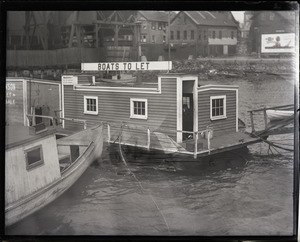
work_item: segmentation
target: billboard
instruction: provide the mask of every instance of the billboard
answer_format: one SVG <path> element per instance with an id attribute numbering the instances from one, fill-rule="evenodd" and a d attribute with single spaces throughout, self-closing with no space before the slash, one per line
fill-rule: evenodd
<path id="1" fill-rule="evenodd" d="M 276 34 L 262 34 L 261 37 L 261 53 L 290 53 L 295 52 L 295 34 L 293 33 L 280 33 Z"/>

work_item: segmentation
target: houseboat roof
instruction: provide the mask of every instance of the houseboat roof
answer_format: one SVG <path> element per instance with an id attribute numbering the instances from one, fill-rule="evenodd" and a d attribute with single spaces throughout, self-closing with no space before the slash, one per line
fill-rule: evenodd
<path id="1" fill-rule="evenodd" d="M 9 149 L 17 146 L 32 142 L 38 139 L 51 135 L 55 133 L 55 129 L 47 130 L 46 131 L 39 134 L 30 134 L 30 129 L 31 128 L 20 125 L 9 125 L 5 127 L 5 149 Z"/>
<path id="2" fill-rule="evenodd" d="M 159 77 L 172 76 L 193 76 L 197 77 L 198 75 L 199 74 L 194 74 L 180 73 L 161 73 L 157 74 Z"/>

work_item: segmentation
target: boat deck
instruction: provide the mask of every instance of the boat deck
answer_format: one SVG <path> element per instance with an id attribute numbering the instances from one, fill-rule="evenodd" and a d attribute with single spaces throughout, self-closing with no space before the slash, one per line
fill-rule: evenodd
<path id="1" fill-rule="evenodd" d="M 199 138 L 197 145 L 197 156 L 204 156 L 210 154 L 214 154 L 222 152 L 241 148 L 251 144 L 253 144 L 261 141 L 262 140 L 258 137 L 251 137 L 251 135 L 247 133 L 241 132 L 238 132 L 234 133 L 229 133 L 223 134 L 213 137 L 210 141 L 210 149 L 209 149 L 207 140 L 203 138 Z M 191 140 L 187 140 L 182 143 L 183 147 L 185 147 L 188 152 L 193 153 L 194 151 L 194 142 L 195 142 L 192 138 Z"/>
<path id="2" fill-rule="evenodd" d="M 43 132 L 35 134 L 30 133 L 30 128 L 22 125 L 7 125 L 9 126 L 5 126 L 5 143 L 6 149 L 10 148 L 30 142 L 37 139 L 54 133 L 55 130 L 52 127 L 42 130 Z"/>

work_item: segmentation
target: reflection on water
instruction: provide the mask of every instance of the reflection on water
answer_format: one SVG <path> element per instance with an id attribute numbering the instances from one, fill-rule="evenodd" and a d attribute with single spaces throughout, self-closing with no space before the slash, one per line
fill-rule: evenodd
<path id="1" fill-rule="evenodd" d="M 176 160 L 169 158 L 161 159 L 160 155 L 153 154 L 133 154 L 130 149 L 123 148 L 127 161 L 128 167 L 121 161 L 117 148 L 113 146 L 107 147 L 101 160 L 94 162 L 83 175 L 68 191 L 55 201 L 40 211 L 7 229 L 7 234 L 30 235 L 292 235 L 293 221 L 293 153 L 281 150 L 269 149 L 269 145 L 261 143 L 250 146 L 246 149 L 211 156 L 198 161 Z M 287 82 L 273 80 L 272 85 L 267 81 L 255 82 L 250 82 L 238 80 L 229 80 L 235 85 L 239 85 L 240 103 L 240 116 L 246 121 L 247 110 L 267 105 L 281 105 L 293 102 L 292 86 Z M 287 144 L 290 148 L 293 143 L 293 135 L 281 135 L 268 138 L 272 141 Z"/>

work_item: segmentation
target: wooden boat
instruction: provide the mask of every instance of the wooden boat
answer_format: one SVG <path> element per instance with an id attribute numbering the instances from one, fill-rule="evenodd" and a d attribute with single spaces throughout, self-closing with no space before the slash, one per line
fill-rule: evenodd
<path id="1" fill-rule="evenodd" d="M 114 83 L 122 84 L 123 83 L 134 83 L 136 81 L 136 77 L 131 77 L 133 78 L 121 79 L 112 79 L 104 78 L 98 79 L 103 82 Z"/>
<path id="2" fill-rule="evenodd" d="M 271 121 L 282 120 L 288 118 L 292 116 L 294 112 L 289 110 L 275 110 L 269 109 L 271 110 L 266 110 L 267 115 L 270 120 Z"/>
<path id="3" fill-rule="evenodd" d="M 118 75 L 114 75 L 110 78 L 102 78 L 96 79 L 96 81 L 100 81 L 110 83 L 122 84 L 123 83 L 132 83 L 136 82 L 136 77 L 135 77 L 130 74 L 124 74 L 122 73 Z"/>
<path id="4" fill-rule="evenodd" d="M 49 130 L 43 129 L 35 133 L 29 133 L 29 127 L 19 126 L 6 126 L 6 148 L 5 171 L 5 225 L 9 226 L 37 211 L 54 200 L 62 194 L 75 183 L 93 161 L 101 156 L 103 143 L 103 125 L 84 130 L 67 137 L 56 140 L 55 129 Z"/>

